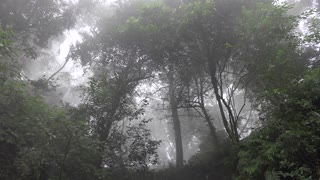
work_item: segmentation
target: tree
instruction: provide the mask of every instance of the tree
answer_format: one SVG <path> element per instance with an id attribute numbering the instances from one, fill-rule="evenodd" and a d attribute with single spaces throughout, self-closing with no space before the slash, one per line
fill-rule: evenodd
<path id="1" fill-rule="evenodd" d="M 285 15 L 289 7 L 286 5 L 276 6 L 268 4 L 257 4 L 259 10 L 244 11 L 244 18 L 239 28 L 245 44 L 246 59 L 248 74 L 251 74 L 252 82 L 249 86 L 254 99 L 261 107 L 261 117 L 264 121 L 263 126 L 259 128 L 246 139 L 244 141 L 240 147 L 239 158 L 239 179 L 258 179 L 263 178 L 270 179 L 295 178 L 299 179 L 308 178 L 316 178 L 320 175 L 314 170 L 318 166 L 313 164 L 316 160 L 308 160 L 304 159 L 319 159 L 312 153 L 317 152 L 316 148 L 318 141 L 317 133 L 312 127 L 307 125 L 312 121 L 314 127 L 318 123 L 317 110 L 317 96 L 312 95 L 317 90 L 318 69 L 316 64 L 318 60 L 309 55 L 310 49 L 306 51 L 303 43 L 300 39 L 301 35 L 297 33 L 296 27 L 301 17 L 305 19 L 305 16 L 291 16 Z M 303 141 L 302 139 L 314 139 L 310 142 Z M 262 19 L 256 18 L 249 19 L 253 16 L 258 17 L 263 17 Z M 314 45 L 307 45 L 308 49 Z M 265 18 L 266 13 L 270 15 Z M 312 84 L 313 88 L 308 90 Z M 245 39 L 250 40 L 249 44 Z"/>
<path id="2" fill-rule="evenodd" d="M 111 47 L 104 50 L 105 58 L 101 59 L 101 61 L 96 61 L 96 65 L 95 76 L 91 79 L 90 84 L 87 90 L 88 95 L 85 102 L 86 110 L 92 119 L 93 131 L 102 144 L 101 149 L 101 156 L 109 145 L 109 138 L 113 132 L 112 128 L 117 126 L 118 123 L 126 119 L 135 119 L 142 111 L 142 109 L 136 107 L 133 95 L 135 93 L 135 89 L 141 80 L 148 78 L 147 71 L 143 70 L 144 63 L 149 60 L 147 58 L 139 55 L 139 52 L 129 49 L 123 49 Z M 103 165 L 103 155 L 98 163 L 99 168 Z"/>
<path id="3" fill-rule="evenodd" d="M 191 78 L 193 83 L 190 83 L 187 91 L 188 93 L 183 100 L 182 107 L 187 108 L 191 108 L 196 111 L 198 115 L 206 121 L 209 128 L 213 143 L 217 147 L 219 143 L 219 139 L 217 135 L 217 129 L 212 121 L 216 121 L 209 112 L 206 106 L 207 106 L 206 100 L 209 98 L 205 95 L 210 91 L 212 90 L 212 87 L 208 84 L 209 79 L 208 79 L 206 74 L 201 71 L 204 69 L 193 66 L 193 70 L 197 71 L 195 72 L 190 73 L 192 77 Z"/>
<path id="4" fill-rule="evenodd" d="M 144 40 L 144 48 L 147 49 L 149 56 L 154 59 L 159 71 L 167 75 L 169 98 L 172 114 L 177 114 L 175 109 L 182 108 L 190 108 L 191 103 L 196 103 L 194 102 L 188 102 L 187 106 L 185 102 L 190 101 L 190 94 L 188 94 L 193 88 L 192 81 L 198 78 L 197 73 L 203 70 L 204 66 L 199 64 L 193 53 L 194 47 L 188 46 L 188 40 L 184 34 L 183 28 L 185 28 L 184 24 L 185 20 L 184 17 L 186 13 L 182 7 L 187 5 L 179 1 L 161 1 L 158 3 L 150 3 L 151 5 L 146 4 L 144 8 L 142 7 L 141 14 L 136 17 L 132 17 L 131 21 L 129 21 L 129 25 L 137 31 L 145 35 L 143 38 Z M 205 107 L 203 94 L 204 92 L 203 87 L 197 87 L 203 90 L 198 92 L 199 101 L 198 101 L 200 109 L 210 129 L 213 139 L 216 139 L 216 134 L 214 125 L 212 124 L 212 120 Z M 178 122 L 178 117 L 173 116 L 174 122 Z M 194 82 L 198 85 L 202 86 L 205 84 Z M 177 128 L 177 132 L 182 131 Z M 178 138 L 179 134 L 175 134 Z M 176 124 L 177 127 L 181 125 Z M 174 82 L 173 79 L 177 79 Z"/>
<path id="5" fill-rule="evenodd" d="M 1 3 L 0 8 L 0 15 L 1 17 L 0 24 L 4 30 L 12 30 L 16 33 L 15 40 L 15 46 L 20 49 L 24 52 L 26 56 L 33 58 L 37 57 L 39 47 L 43 48 L 47 47 L 48 40 L 52 37 L 60 34 L 66 29 L 70 29 L 75 23 L 75 5 L 71 5 L 63 1 L 58 2 L 53 0 L 29 0 L 25 1 L 15 0 L 10 1 L 5 1 Z"/>
<path id="6" fill-rule="evenodd" d="M 241 80 L 241 77 L 233 75 L 227 72 L 234 71 L 230 65 L 234 50 L 233 46 L 236 42 L 237 37 L 236 36 L 234 30 L 236 23 L 236 17 L 240 16 L 241 12 L 241 2 L 227 1 L 194 1 L 184 5 L 184 15 L 182 20 L 183 24 L 181 33 L 187 41 L 185 42 L 192 50 L 189 56 L 201 63 L 208 69 L 206 71 L 210 77 L 216 101 L 218 104 L 222 121 L 230 138 L 234 143 L 238 143 L 239 139 L 239 135 L 237 129 L 242 108 L 240 107 L 238 111 L 235 104 L 232 104 L 234 92 L 237 90 Z"/>
<path id="7" fill-rule="evenodd" d="M 89 87 L 86 90 L 87 97 L 85 99 L 84 105 L 91 119 L 92 131 L 94 135 L 101 143 L 100 150 L 100 159 L 96 163 L 97 168 L 104 169 L 106 165 L 110 170 L 120 171 L 120 176 L 129 169 L 133 168 L 132 163 L 143 169 L 147 168 L 147 162 L 156 163 L 158 160 L 152 160 L 151 156 L 156 155 L 155 150 L 159 143 L 157 140 L 150 140 L 150 133 L 142 126 L 135 127 L 128 125 L 131 121 L 137 121 L 143 113 L 143 107 L 138 107 L 135 100 L 136 88 L 140 82 L 153 76 L 147 66 L 150 62 L 150 58 L 142 52 L 140 48 L 126 40 L 119 33 L 115 27 L 123 21 L 123 17 L 119 15 L 108 21 L 101 20 L 97 22 L 95 31 L 93 36 L 85 36 L 83 42 L 74 47 L 70 55 L 73 60 L 77 60 L 81 62 L 83 66 L 89 66 L 94 74 L 89 83 Z M 137 148 L 147 152 L 139 155 L 134 148 Z M 127 150 L 128 146 L 132 146 L 132 153 Z M 135 136 L 129 139 L 130 134 Z M 138 136 L 138 132 L 143 133 Z M 132 129 L 127 131 L 127 128 Z"/>
<path id="8" fill-rule="evenodd" d="M 241 62 L 245 64 L 247 74 L 244 80 L 248 85 L 249 93 L 252 100 L 262 105 L 262 111 L 266 110 L 263 106 L 276 107 L 283 101 L 280 96 L 278 97 L 275 92 L 284 88 L 292 82 L 299 80 L 307 68 L 309 61 L 303 54 L 305 53 L 300 49 L 301 42 L 295 28 L 296 28 L 300 18 L 297 16 L 291 16 L 285 15 L 289 8 L 286 4 L 282 5 L 273 5 L 268 3 L 258 4 L 259 3 L 251 5 L 255 8 L 244 10 L 244 15 L 238 27 L 240 38 L 242 42 L 240 45 L 240 51 L 244 53 L 240 56 Z M 248 18 L 253 16 L 261 18 Z M 262 14 L 268 14 L 268 16 L 262 16 Z"/>
<path id="9" fill-rule="evenodd" d="M 84 116 L 77 116 L 73 115 L 75 110 L 66 111 L 61 108 L 51 106 L 45 103 L 42 97 L 31 93 L 32 86 L 28 81 L 24 81 L 20 75 L 21 70 L 13 47 L 10 33 L 0 30 L 0 40 L 1 44 L 0 49 L 1 53 L 0 62 L 0 68 L 1 72 L 0 79 L 0 123 L 0 145 L 1 149 L 0 158 L 1 170 L 0 175 L 1 179 L 38 179 L 45 180 L 50 178 L 63 179 L 67 177 L 72 178 L 76 178 L 75 173 L 69 170 L 73 168 L 91 170 L 82 173 L 85 179 L 94 175 L 91 161 L 95 155 L 96 142 L 91 139 L 89 133 L 89 127 Z"/>
<path id="10" fill-rule="evenodd" d="M 183 167 L 183 153 L 181 131 L 181 127 L 178 112 L 179 103 L 181 103 L 182 93 L 184 90 L 182 83 L 176 80 L 181 77 L 179 72 L 183 72 L 183 67 L 179 66 L 178 63 L 183 60 L 178 52 L 183 48 L 178 38 L 174 25 L 177 22 L 174 15 L 175 9 L 162 2 L 150 2 L 152 3 L 137 4 L 140 13 L 135 16 L 129 17 L 126 24 L 125 22 L 122 26 L 124 30 L 121 35 L 124 37 L 132 36 L 134 32 L 136 36 L 141 38 L 139 41 L 143 43 L 135 44 L 149 57 L 153 60 L 151 66 L 148 66 L 155 72 L 160 72 L 162 81 L 168 84 L 168 93 L 171 115 L 172 115 L 173 125 L 175 133 L 176 151 L 176 163 L 177 167 Z M 132 38 L 133 37 L 129 38 L 132 44 Z M 172 32 L 172 34 L 168 34 L 168 32 Z M 181 71 L 176 70 L 180 68 Z"/>

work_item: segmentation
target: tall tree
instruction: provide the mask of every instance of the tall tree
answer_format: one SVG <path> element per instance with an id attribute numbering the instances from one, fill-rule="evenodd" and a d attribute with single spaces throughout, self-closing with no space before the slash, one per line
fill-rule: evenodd
<path id="1" fill-rule="evenodd" d="M 163 2 L 156 2 L 146 3 L 139 8 L 141 12 L 136 16 L 134 16 L 129 19 L 127 33 L 132 29 L 140 34 L 145 36 L 139 41 L 143 40 L 140 46 L 144 51 L 153 61 L 153 68 L 155 72 L 160 72 L 162 75 L 162 81 L 168 84 L 168 97 L 175 135 L 176 157 L 176 167 L 183 167 L 183 153 L 180 118 L 179 119 L 178 109 L 182 99 L 183 92 L 185 88 L 179 79 L 182 77 L 181 74 L 183 67 L 179 65 L 179 62 L 183 61 L 184 59 L 179 52 L 183 47 L 179 39 L 175 25 L 178 22 L 175 15 L 175 2 L 171 7 Z"/>
<path id="2" fill-rule="evenodd" d="M 230 65 L 233 57 L 234 45 L 237 39 L 234 29 L 236 24 L 236 18 L 241 15 L 241 8 L 243 4 L 239 1 L 234 1 L 230 0 L 224 1 L 216 0 L 218 1 L 207 0 L 209 1 L 193 1 L 184 6 L 185 14 L 183 18 L 184 26 L 181 33 L 185 35 L 185 39 L 189 41 L 189 45 L 192 50 L 190 56 L 195 58 L 207 67 L 207 71 L 210 77 L 216 101 L 219 107 L 220 113 L 225 129 L 228 134 L 230 139 L 235 143 L 239 143 L 239 136 L 237 128 L 242 107 L 238 108 L 236 106 L 233 102 L 233 96 L 239 85 L 241 80 L 241 77 L 230 74 L 233 70 Z"/>
<path id="3" fill-rule="evenodd" d="M 289 67 L 291 74 L 297 76 L 302 70 L 306 63 L 298 60 L 300 56 L 295 56 L 299 41 L 295 37 L 293 29 L 297 22 L 295 18 L 291 16 L 286 16 L 285 13 L 288 8 L 286 5 L 277 5 L 270 1 L 250 1 L 246 2 L 229 0 L 225 1 L 218 0 L 214 1 L 209 0 L 207 1 L 193 1 L 185 6 L 184 25 L 181 32 L 189 43 L 186 44 L 192 49 L 190 57 L 196 57 L 205 66 L 210 77 L 216 101 L 219 107 L 220 113 L 225 129 L 233 143 L 238 144 L 240 137 L 238 127 L 242 119 L 241 117 L 246 104 L 249 92 L 254 92 L 254 86 L 265 83 L 258 79 L 262 76 L 267 75 L 276 75 L 275 71 L 272 73 L 267 72 L 271 66 L 273 70 L 285 65 Z M 292 59 L 276 63 L 277 57 L 281 59 L 287 57 Z M 234 99 L 242 93 L 243 100 L 239 101 Z M 263 85 L 264 88 L 273 87 L 277 84 L 270 84 L 268 85 Z M 267 33 L 258 35 L 263 32 L 273 32 L 269 34 Z M 269 15 L 267 16 L 258 13 L 264 13 Z M 243 22 L 248 22 L 250 19 L 250 25 Z M 277 53 L 281 56 L 275 57 Z M 256 97 L 256 95 L 251 94 L 251 96 Z M 245 27 L 247 32 L 243 31 Z"/>
<path id="4" fill-rule="evenodd" d="M 152 77 L 151 71 L 147 68 L 150 63 L 150 58 L 136 45 L 131 43 L 131 39 L 127 39 L 118 31 L 119 24 L 123 23 L 123 19 L 132 12 L 130 11 L 117 14 L 106 21 L 106 19 L 102 19 L 95 24 L 96 31 L 92 31 L 93 35 L 85 35 L 83 42 L 73 47 L 70 56 L 73 60 L 80 61 L 83 66 L 89 66 L 91 71 L 94 73 L 89 83 L 90 85 L 87 89 L 87 97 L 84 103 L 86 110 L 92 119 L 92 126 L 94 135 L 98 138 L 101 143 L 100 150 L 100 159 L 95 166 L 102 169 L 106 166 L 110 168 L 119 168 L 123 171 L 134 163 L 140 162 L 144 169 L 147 167 L 146 162 L 157 163 L 146 157 L 156 155 L 155 150 L 159 143 L 151 140 L 146 142 L 151 135 L 141 126 L 138 128 L 130 128 L 136 130 L 131 132 L 125 130 L 128 126 L 126 121 L 130 121 L 136 119 L 140 119 L 139 116 L 143 113 L 143 109 L 137 106 L 135 98 L 136 92 L 136 88 L 141 81 Z M 140 155 L 135 154 L 137 150 L 132 149 L 131 155 L 127 155 L 130 150 L 125 150 L 129 142 L 133 143 L 132 148 L 143 148 L 144 152 Z M 135 134 L 133 141 L 127 137 L 131 134 Z M 137 135 L 135 131 L 141 131 L 141 137 Z M 141 143 L 147 143 L 146 147 L 142 147 Z M 120 8 L 119 11 L 124 10 Z"/>

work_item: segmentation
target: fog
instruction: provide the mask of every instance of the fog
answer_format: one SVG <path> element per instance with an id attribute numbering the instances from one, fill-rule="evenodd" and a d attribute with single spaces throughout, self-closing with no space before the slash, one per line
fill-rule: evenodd
<path id="1" fill-rule="evenodd" d="M 168 104 L 162 99 L 161 93 L 156 93 L 162 85 L 154 80 L 149 80 L 152 82 L 146 82 L 145 84 L 141 84 L 139 88 L 143 95 L 137 96 L 137 102 L 145 98 L 149 98 L 150 104 L 146 110 L 146 117 L 154 119 L 149 123 L 147 128 L 151 130 L 152 138 L 163 141 L 158 150 L 161 165 L 167 165 L 170 163 L 174 163 L 175 156 L 174 137 L 172 130 L 172 124 L 170 118 L 169 108 L 167 108 Z M 70 46 L 82 41 L 81 33 L 90 33 L 90 26 L 83 22 L 79 22 L 75 29 L 65 31 L 61 36 L 50 40 L 48 49 L 43 49 L 44 57 L 41 56 L 25 67 L 26 74 L 30 79 L 35 80 L 44 76 L 48 77 L 53 74 L 56 70 L 60 68 L 65 61 L 70 49 Z M 82 94 L 78 87 L 82 85 L 87 85 L 88 78 L 93 74 L 89 72 L 84 72 L 84 69 L 77 62 L 69 61 L 62 71 L 60 71 L 56 78 L 59 86 L 54 93 L 52 92 L 46 95 L 47 100 L 51 103 L 57 104 L 61 103 L 77 106 L 82 100 L 81 96 Z M 187 127 L 192 124 L 192 129 L 190 132 L 186 129 L 184 133 L 182 131 L 185 155 L 184 153 L 184 160 L 186 161 L 199 150 L 199 144 L 204 136 L 209 133 L 209 132 L 205 125 L 197 122 L 202 121 L 201 117 L 194 117 L 186 115 L 188 112 L 181 111 L 181 123 Z M 293 4 L 294 8 L 290 9 L 288 13 L 291 14 L 299 14 L 308 8 L 317 6 L 316 0 L 296 1 L 291 0 L 287 1 L 283 0 L 278 2 Z M 254 125 L 257 120 L 257 112 L 254 111 L 247 115 L 249 120 L 248 121 L 249 126 L 244 128 L 250 128 L 250 124 Z M 306 33 L 305 23 L 301 21 L 299 28 L 302 32 Z M 110 0 L 103 2 L 106 5 L 112 7 L 115 1 Z M 216 126 L 223 131 L 223 124 L 218 120 Z M 47 55 L 51 56 L 55 58 L 48 62 L 44 62 Z M 219 117 L 219 112 L 212 112 L 214 117 Z M 152 87 L 152 84 L 156 84 L 157 87 Z M 242 136 L 246 137 L 250 131 L 247 133 Z M 105 10 L 111 10 L 107 6 Z M 248 108 L 251 106 L 248 103 Z M 93 11 L 97 10 L 89 10 Z"/>
<path id="2" fill-rule="evenodd" d="M 0 99 L 0 126 L 0 169 L 0 179 L 60 179 L 145 179 L 149 180 L 176 179 L 288 179 L 319 178 L 319 139 L 318 135 L 319 115 L 318 79 L 319 57 L 319 0 L 285 0 L 273 1 L 253 0 L 246 2 L 234 0 L 180 0 L 66 0 L 24 1 L 0 1 L 0 81 Z M 295 156 L 302 152 L 301 159 Z"/>
<path id="3" fill-rule="evenodd" d="M 160 93 L 155 93 L 162 85 L 156 80 L 151 80 L 151 82 L 147 82 L 138 87 L 144 96 L 139 94 L 137 102 L 142 99 L 148 98 L 151 105 L 146 107 L 146 118 L 154 119 L 146 126 L 151 130 L 152 138 L 158 140 L 162 140 L 162 143 L 158 149 L 160 160 L 160 165 L 166 166 L 170 163 L 174 163 L 175 155 L 174 138 L 168 105 L 165 101 Z M 64 31 L 59 37 L 55 37 L 49 40 L 48 44 L 48 48 L 41 50 L 41 55 L 36 59 L 30 62 L 23 68 L 23 72 L 29 79 L 34 80 L 44 77 L 46 78 L 56 72 L 65 62 L 71 46 L 82 42 L 82 38 L 81 34 L 90 34 L 90 26 L 84 22 L 77 22 L 76 28 Z M 92 73 L 85 71 L 83 67 L 78 63 L 74 61 L 69 61 L 63 69 L 59 72 L 55 78 L 58 87 L 53 91 L 46 93 L 44 98 L 51 104 L 59 105 L 64 104 L 69 104 L 73 106 L 77 106 L 83 101 L 80 86 L 86 86 L 88 82 L 88 78 L 92 76 Z M 181 120 L 182 128 L 184 152 L 184 160 L 186 161 L 199 150 L 199 145 L 202 139 L 209 132 L 205 125 L 198 122 L 203 120 L 199 117 L 188 116 L 189 112 L 181 111 Z M 280 4 L 286 3 L 293 4 L 294 8 L 290 9 L 288 13 L 296 15 L 311 7 L 317 7 L 317 0 L 287 0 L 281 0 Z M 98 2 L 104 4 L 105 8 L 95 7 L 101 11 L 105 10 L 109 11 L 115 1 L 109 0 L 110 1 Z M 301 22 L 299 28 L 302 32 L 307 33 L 305 22 Z M 256 117 L 251 117 L 249 121 L 244 123 L 254 124 L 257 120 Z M 218 122 L 214 125 L 223 131 L 223 124 Z M 212 112 L 214 117 L 219 117 L 219 112 Z M 150 88 L 150 84 L 157 84 L 158 87 Z M 191 132 L 188 128 L 189 125 L 193 126 Z M 97 9 L 88 10 L 93 12 Z M 70 1 L 74 3 L 79 1 Z M 215 106 L 214 103 L 209 106 Z M 252 113 L 257 114 L 257 112 Z M 247 133 L 244 137 L 248 135 Z"/>

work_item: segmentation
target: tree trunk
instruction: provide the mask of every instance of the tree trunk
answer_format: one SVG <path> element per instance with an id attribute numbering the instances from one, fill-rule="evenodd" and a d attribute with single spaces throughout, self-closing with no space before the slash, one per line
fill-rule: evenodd
<path id="1" fill-rule="evenodd" d="M 201 104 L 201 108 L 203 113 L 204 113 L 205 119 L 208 124 L 208 125 L 210 132 L 211 135 L 213 139 L 212 138 L 213 142 L 213 143 L 216 147 L 219 143 L 219 140 L 216 133 L 216 129 L 211 120 L 211 118 L 208 114 L 203 104 Z"/>
<path id="2" fill-rule="evenodd" d="M 178 114 L 178 104 L 174 93 L 176 88 L 174 84 L 173 66 L 171 65 L 169 65 L 168 79 L 169 83 L 169 90 L 170 106 L 172 117 L 174 128 L 175 134 L 176 154 L 176 167 L 182 167 L 183 165 L 183 151 L 182 142 L 181 131 L 180 122 Z"/>
<path id="3" fill-rule="evenodd" d="M 198 94 L 200 98 L 200 107 L 202 112 L 205 119 L 208 124 L 209 129 L 212 137 L 213 143 L 216 146 L 218 146 L 219 142 L 219 140 L 216 133 L 216 128 L 213 124 L 211 120 L 212 120 L 211 116 L 208 113 L 205 107 L 204 93 L 203 82 L 201 78 L 199 83 L 200 91 L 198 93 Z"/>
<path id="4" fill-rule="evenodd" d="M 218 80 L 216 76 L 217 70 L 217 63 L 214 59 L 213 51 L 212 53 L 209 48 L 208 46 L 207 49 L 207 57 L 209 69 L 210 76 L 214 91 L 215 96 L 218 103 L 219 108 L 222 120 L 227 133 L 229 137 L 233 144 L 238 144 L 239 142 L 239 136 L 238 134 L 236 125 L 234 123 L 234 117 L 229 108 L 231 107 L 226 107 L 228 110 L 228 114 L 225 113 L 223 106 L 224 106 L 222 101 L 224 100 L 223 98 L 223 94 L 219 94 L 219 87 Z M 227 114 L 230 117 L 228 118 L 227 119 Z"/>

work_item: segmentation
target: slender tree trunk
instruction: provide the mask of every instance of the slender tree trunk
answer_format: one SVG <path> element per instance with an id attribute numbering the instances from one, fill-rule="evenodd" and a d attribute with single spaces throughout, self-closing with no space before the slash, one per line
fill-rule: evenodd
<path id="1" fill-rule="evenodd" d="M 212 135 L 214 145 L 216 145 L 216 147 L 219 143 L 219 140 L 216 133 L 216 129 L 211 120 L 211 118 L 208 114 L 203 104 L 201 104 L 201 108 L 203 113 L 204 113 L 205 119 L 208 125 L 210 131 L 211 137 Z"/>
<path id="2" fill-rule="evenodd" d="M 219 142 L 219 140 L 216 133 L 216 127 L 213 125 L 211 116 L 208 113 L 206 108 L 205 107 L 204 93 L 203 82 L 200 76 L 200 80 L 199 85 L 197 85 L 200 89 L 200 91 L 198 92 L 200 99 L 200 108 L 207 123 L 210 131 L 211 137 L 212 135 L 213 144 L 216 146 L 218 146 Z"/>
<path id="3" fill-rule="evenodd" d="M 210 76 L 214 91 L 215 96 L 218 103 L 219 108 L 222 120 L 227 133 L 229 137 L 233 144 L 238 144 L 239 142 L 239 136 L 237 132 L 237 127 L 233 124 L 234 122 L 233 114 L 230 114 L 230 110 L 228 109 L 228 114 L 224 111 L 223 104 L 223 94 L 219 94 L 219 87 L 218 80 L 216 76 L 217 70 L 217 63 L 214 59 L 213 52 L 212 53 L 208 46 L 207 53 L 207 54 L 209 70 Z M 229 108 L 230 107 L 225 107 L 228 108 Z M 229 118 L 226 117 L 229 116 Z M 229 119 L 229 123 L 228 121 Z"/>
<path id="4" fill-rule="evenodd" d="M 176 166 L 178 167 L 182 167 L 183 165 L 183 151 L 182 142 L 181 131 L 180 122 L 178 114 L 178 105 L 174 92 L 175 92 L 174 77 L 173 73 L 173 69 L 172 65 L 169 65 L 168 79 L 169 81 L 169 92 L 170 102 L 170 106 L 173 122 L 175 134 L 176 153 Z"/>

